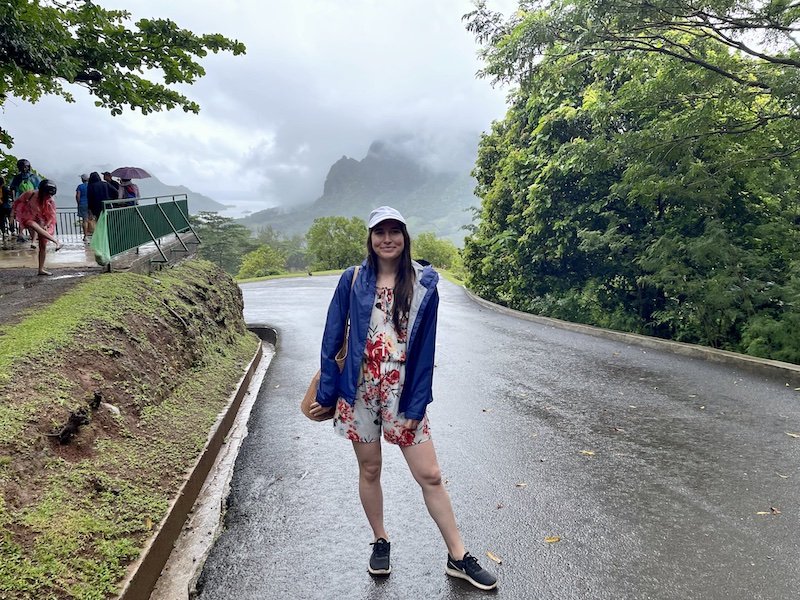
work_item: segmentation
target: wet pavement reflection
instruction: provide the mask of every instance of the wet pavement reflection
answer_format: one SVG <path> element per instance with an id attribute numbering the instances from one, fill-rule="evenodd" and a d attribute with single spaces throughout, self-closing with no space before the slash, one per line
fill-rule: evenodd
<path id="1" fill-rule="evenodd" d="M 438 454 L 466 545 L 500 579 L 499 597 L 567 599 L 785 599 L 797 597 L 800 583 L 798 497 L 800 490 L 800 439 L 786 433 L 800 433 L 800 392 L 782 382 L 731 368 L 532 323 L 477 306 L 458 287 L 442 281 L 434 397 L 428 411 Z M 384 445 L 384 488 L 387 526 L 392 539 L 392 575 L 386 580 L 373 580 L 366 571 L 371 535 L 358 500 L 356 464 L 350 445 L 331 431 L 330 425 L 307 422 L 297 407 L 316 365 L 325 312 L 337 278 L 311 277 L 242 285 L 247 322 L 270 325 L 279 331 L 278 353 L 263 384 L 234 473 L 224 529 L 201 575 L 201 599 L 477 598 L 486 594 L 444 575 L 446 550 L 397 448 Z M 504 560 L 499 566 L 486 557 L 487 550 Z"/>

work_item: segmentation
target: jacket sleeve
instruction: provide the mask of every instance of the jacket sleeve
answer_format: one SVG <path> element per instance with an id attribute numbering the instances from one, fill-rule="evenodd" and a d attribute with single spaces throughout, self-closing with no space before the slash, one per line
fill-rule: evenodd
<path id="1" fill-rule="evenodd" d="M 404 413 L 407 419 L 421 420 L 424 416 L 427 406 L 432 400 L 432 388 L 435 357 L 435 350 L 439 300 L 438 291 L 434 289 L 432 296 L 428 302 L 415 343 L 415 348 L 409 350 L 415 353 L 413 371 L 407 374 L 405 385 L 412 387 L 405 392 L 408 396 L 408 403 Z"/>
<path id="2" fill-rule="evenodd" d="M 335 357 L 342 345 L 346 321 L 349 308 L 352 278 L 354 273 L 354 267 L 350 267 L 342 274 L 330 304 L 328 310 L 321 348 L 320 379 L 317 391 L 317 402 L 322 406 L 329 407 L 335 405 L 338 398 L 340 372 L 336 363 Z"/>

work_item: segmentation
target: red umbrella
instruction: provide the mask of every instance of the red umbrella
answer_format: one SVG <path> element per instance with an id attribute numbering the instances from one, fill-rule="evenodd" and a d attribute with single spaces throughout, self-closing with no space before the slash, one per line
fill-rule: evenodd
<path id="1" fill-rule="evenodd" d="M 136 167 L 120 167 L 111 172 L 111 175 L 123 179 L 137 179 L 150 178 L 151 176 L 146 170 Z"/>

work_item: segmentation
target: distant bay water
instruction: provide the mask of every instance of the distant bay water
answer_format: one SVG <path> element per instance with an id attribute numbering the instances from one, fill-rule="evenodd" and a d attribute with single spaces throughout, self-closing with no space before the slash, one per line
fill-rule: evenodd
<path id="1" fill-rule="evenodd" d="M 263 198 L 254 197 L 254 195 L 243 192 L 238 193 L 224 192 L 213 192 L 206 195 L 225 207 L 215 211 L 223 216 L 238 219 L 246 217 L 253 213 L 271 208 L 278 204 Z"/>

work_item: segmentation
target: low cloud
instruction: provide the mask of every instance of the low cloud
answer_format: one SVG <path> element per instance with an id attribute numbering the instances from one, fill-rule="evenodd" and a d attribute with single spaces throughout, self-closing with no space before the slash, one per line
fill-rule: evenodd
<path id="1" fill-rule="evenodd" d="M 474 42 L 460 18 L 473 7 L 468 0 L 407 0 L 401 3 L 376 3 L 370 0 L 263 2 L 252 0 L 218 3 L 207 0 L 167 3 L 150 0 L 125 0 L 124 7 L 138 17 L 165 16 L 197 32 L 217 31 L 246 43 L 249 52 L 244 56 L 212 55 L 202 61 L 208 75 L 183 91 L 201 104 L 201 114 L 159 113 L 146 117 L 130 112 L 115 118 L 94 107 L 89 96 L 78 89 L 76 104 L 65 104 L 62 99 L 48 98 L 33 106 L 10 99 L 5 103 L 3 119 L 17 141 L 13 153 L 26 156 L 39 171 L 77 174 L 108 165 L 144 166 L 168 184 L 182 184 L 227 204 L 245 196 L 268 204 L 310 202 L 320 195 L 328 167 L 344 154 L 361 160 L 374 139 L 390 140 L 434 169 L 471 169 L 479 133 L 504 114 L 504 92 L 473 76 L 480 67 Z M 514 1 L 488 2 L 501 10 L 513 9 Z"/>

